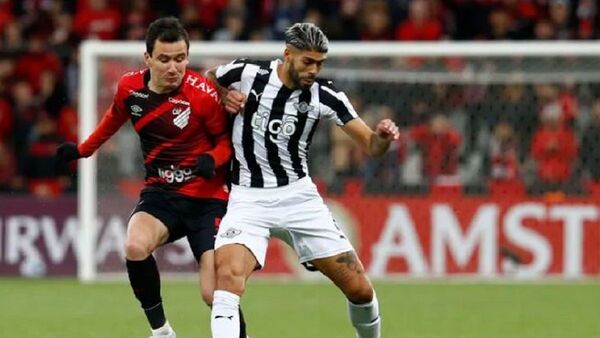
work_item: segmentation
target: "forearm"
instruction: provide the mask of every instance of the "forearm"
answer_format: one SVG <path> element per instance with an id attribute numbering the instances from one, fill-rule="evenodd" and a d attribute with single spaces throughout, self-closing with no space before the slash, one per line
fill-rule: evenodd
<path id="1" fill-rule="evenodd" d="M 216 70 L 215 68 L 207 70 L 205 74 L 205 75 L 217 88 L 219 95 L 221 98 L 225 97 L 228 91 L 229 91 L 228 88 L 221 86 L 217 79 L 216 74 Z"/>
<path id="2" fill-rule="evenodd" d="M 216 168 L 217 167 L 221 166 L 226 163 L 231 159 L 233 152 L 231 141 L 231 137 L 229 133 L 225 133 L 217 137 L 215 147 L 206 153 L 211 155 L 215 161 Z"/>
<path id="3" fill-rule="evenodd" d="M 78 147 L 78 151 L 82 157 L 89 157 L 107 140 L 118 131 L 123 124 L 127 121 L 128 117 L 127 115 L 116 115 L 110 108 L 104 115 L 102 119 L 92 134 L 83 142 Z"/>
<path id="4" fill-rule="evenodd" d="M 383 156 L 389 148 L 392 140 L 385 139 L 380 136 L 376 133 L 372 133 L 371 135 L 368 149 L 368 153 L 370 156 L 379 157 Z"/>

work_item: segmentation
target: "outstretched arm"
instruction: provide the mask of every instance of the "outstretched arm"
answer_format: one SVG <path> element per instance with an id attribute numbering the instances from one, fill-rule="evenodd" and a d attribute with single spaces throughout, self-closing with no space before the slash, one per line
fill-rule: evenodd
<path id="1" fill-rule="evenodd" d="M 398 139 L 399 135 L 398 128 L 392 120 L 388 119 L 381 120 L 377 125 L 374 132 L 361 118 L 355 118 L 341 127 L 351 138 L 355 140 L 368 155 L 378 157 L 383 156 L 388 149 L 392 141 Z"/>
<path id="2" fill-rule="evenodd" d="M 109 138 L 127 121 L 128 115 L 119 113 L 115 111 L 114 106 L 111 106 L 104 115 L 97 127 L 87 139 L 79 145 L 69 142 L 61 144 L 57 149 L 56 153 L 57 163 L 67 164 L 69 162 L 84 157 L 89 157 Z"/>
<path id="3" fill-rule="evenodd" d="M 128 115 L 117 111 L 113 104 L 105 113 L 97 127 L 87 139 L 78 146 L 78 150 L 81 157 L 89 157 L 107 140 L 118 131 L 123 124 L 129 119 Z"/>

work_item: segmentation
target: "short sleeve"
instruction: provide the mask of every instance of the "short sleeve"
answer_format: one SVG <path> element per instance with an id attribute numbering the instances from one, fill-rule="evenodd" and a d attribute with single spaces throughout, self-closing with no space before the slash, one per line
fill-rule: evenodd
<path id="1" fill-rule="evenodd" d="M 319 93 L 320 103 L 320 115 L 331 120 L 335 120 L 336 124 L 341 126 L 358 117 L 358 115 L 349 100 L 346 94 L 336 88 L 331 81 L 326 80 L 324 81 L 320 81 Z"/>

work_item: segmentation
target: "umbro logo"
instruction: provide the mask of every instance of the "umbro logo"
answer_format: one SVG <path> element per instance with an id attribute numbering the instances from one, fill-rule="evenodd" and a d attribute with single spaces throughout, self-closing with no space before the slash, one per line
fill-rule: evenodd
<path id="1" fill-rule="evenodd" d="M 263 76 L 269 73 L 269 70 L 265 69 L 260 69 L 256 72 L 260 75 Z"/>
<path id="2" fill-rule="evenodd" d="M 241 234 L 242 231 L 238 229 L 232 228 L 230 228 L 220 235 L 220 236 L 224 238 L 232 238 L 237 236 Z"/>
<path id="3" fill-rule="evenodd" d="M 313 111 L 315 107 L 303 101 L 304 102 L 294 103 L 294 106 L 299 113 L 304 114 L 308 113 Z"/>
<path id="4" fill-rule="evenodd" d="M 137 116 L 141 116 L 141 112 L 144 110 L 138 105 L 133 105 L 130 107 L 131 113 L 132 115 Z"/>

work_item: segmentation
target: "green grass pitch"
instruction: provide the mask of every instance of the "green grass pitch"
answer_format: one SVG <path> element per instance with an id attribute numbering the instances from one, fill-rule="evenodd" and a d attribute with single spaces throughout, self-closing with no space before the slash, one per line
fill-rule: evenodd
<path id="1" fill-rule="evenodd" d="M 501 284 L 485 283 L 435 282 L 404 281 L 375 283 L 384 321 L 383 338 L 589 338 L 600 337 L 600 282 L 524 283 Z M 0 280 L 0 337 L 13 338 L 125 338 L 149 337 L 149 333 L 143 316 L 126 282 L 106 282 L 83 285 L 72 279 L 4 279 Z M 243 303 L 251 338 L 354 338 L 353 332 L 347 318 L 344 300 L 338 290 L 328 283 L 305 283 L 266 281 L 251 281 Z M 163 293 L 167 314 L 179 338 L 210 338 L 209 310 L 202 304 L 195 284 L 191 281 L 163 282 Z"/>

